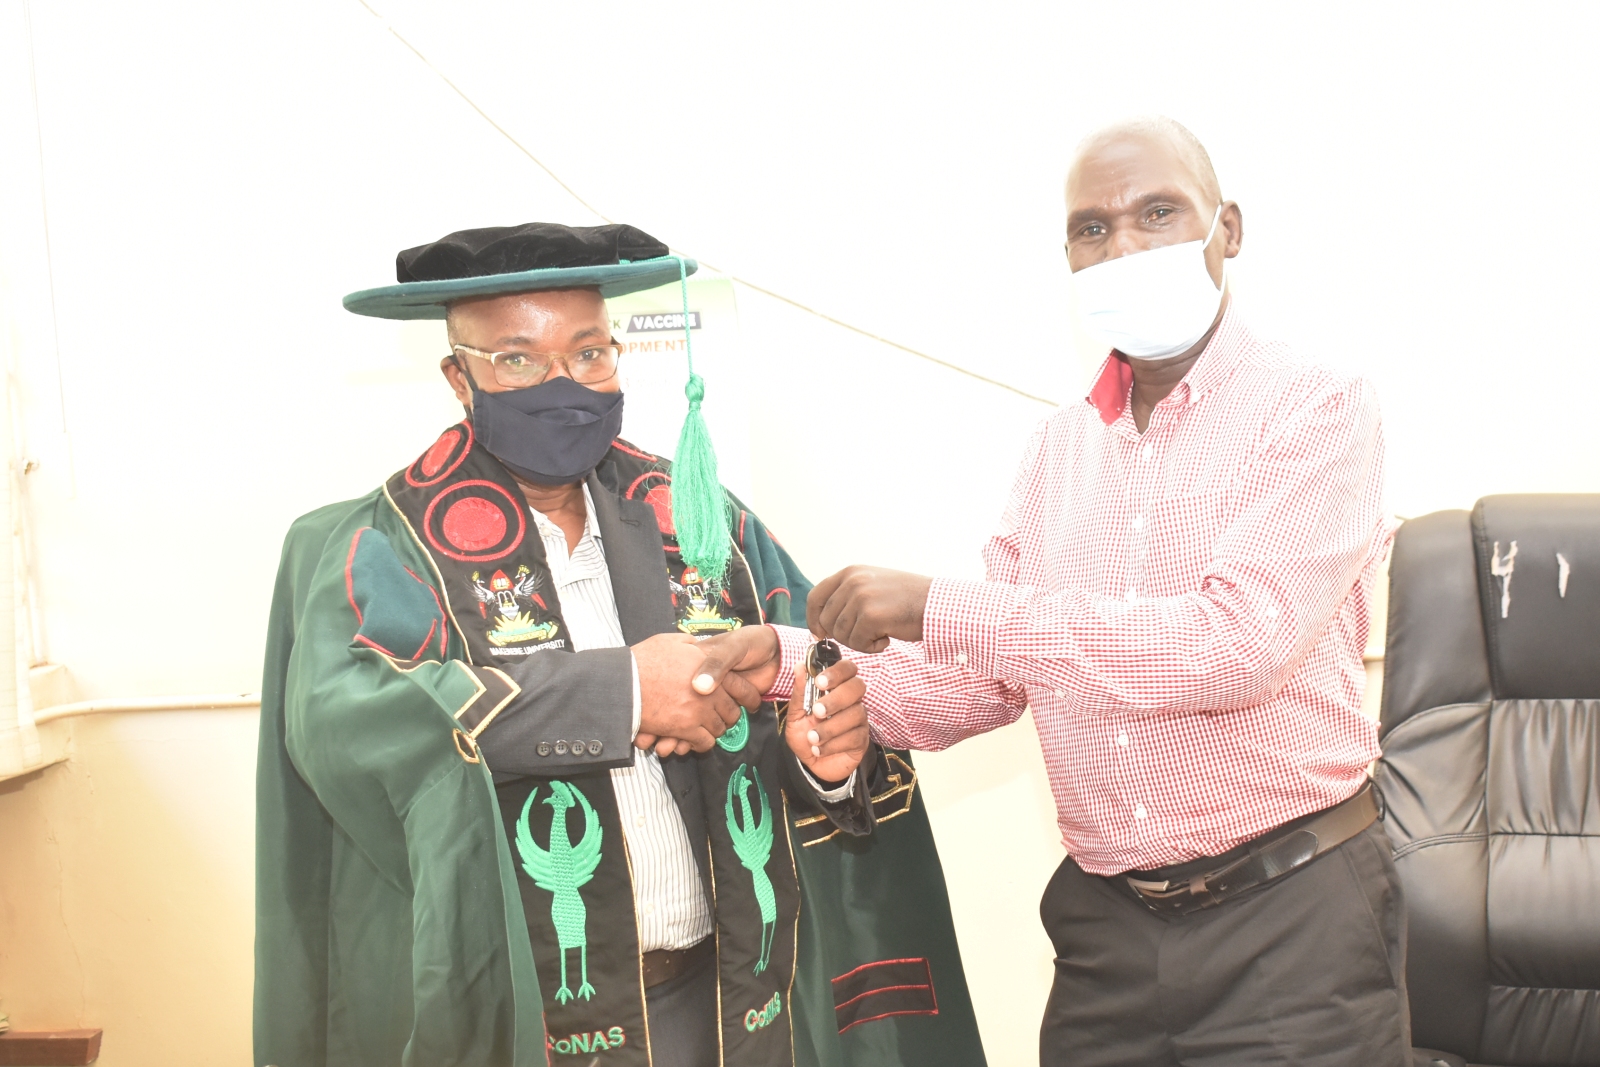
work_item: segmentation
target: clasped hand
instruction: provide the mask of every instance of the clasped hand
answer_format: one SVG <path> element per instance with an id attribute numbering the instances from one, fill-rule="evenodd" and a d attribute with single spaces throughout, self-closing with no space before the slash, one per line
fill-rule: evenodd
<path id="1" fill-rule="evenodd" d="M 776 680 L 782 654 L 774 630 L 765 626 L 748 626 L 700 641 L 683 634 L 659 634 L 632 647 L 640 679 L 641 725 L 634 744 L 663 756 L 709 750 L 718 738 L 739 720 L 740 708 L 755 709 Z M 806 716 L 798 698 L 791 701 L 784 736 L 792 751 L 819 781 L 845 781 L 861 762 L 870 741 L 863 699 L 866 688 L 848 659 L 830 669 L 818 684 L 826 693 L 817 703 L 816 714 Z M 797 673 L 794 693 L 803 692 L 804 678 Z"/>
<path id="2" fill-rule="evenodd" d="M 709 750 L 717 738 L 738 721 L 741 707 L 754 708 L 761 702 L 762 694 L 751 681 L 732 669 L 737 662 L 735 649 L 718 650 L 682 632 L 655 635 L 631 647 L 639 677 L 641 714 L 636 746 L 647 751 L 653 747 L 659 756 Z"/>

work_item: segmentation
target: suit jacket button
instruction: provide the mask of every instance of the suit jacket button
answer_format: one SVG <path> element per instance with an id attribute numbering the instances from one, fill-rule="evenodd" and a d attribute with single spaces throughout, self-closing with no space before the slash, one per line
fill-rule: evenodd
<path id="1" fill-rule="evenodd" d="M 559 756 L 565 756 L 568 752 L 568 743 L 564 740 L 559 740 L 554 744 L 555 753 Z"/>
<path id="2" fill-rule="evenodd" d="M 585 743 L 581 740 L 571 741 L 571 751 L 574 756 L 581 756 L 585 750 Z"/>
<path id="3" fill-rule="evenodd" d="M 552 745 L 547 741 L 541 741 L 537 746 L 537 754 L 542 757 L 546 757 L 550 755 L 552 751 Z"/>
<path id="4" fill-rule="evenodd" d="M 603 749 L 603 743 L 599 740 L 593 740 L 588 743 L 587 747 L 588 751 L 591 756 L 596 756 L 600 755 Z"/>

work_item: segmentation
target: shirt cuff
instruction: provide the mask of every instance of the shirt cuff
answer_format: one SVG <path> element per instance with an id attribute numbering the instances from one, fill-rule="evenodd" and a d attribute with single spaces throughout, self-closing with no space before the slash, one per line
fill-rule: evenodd
<path id="1" fill-rule="evenodd" d="M 788 626 L 769 624 L 778 636 L 781 655 L 778 673 L 771 689 L 765 695 L 767 699 L 777 701 L 786 700 L 792 698 L 795 672 L 801 667 L 807 649 L 816 640 L 807 629 Z"/>
<path id="2" fill-rule="evenodd" d="M 840 803 L 854 795 L 858 772 L 853 770 L 847 780 L 837 788 L 831 789 L 825 789 L 796 756 L 796 761 L 805 777 L 821 800 L 827 803 Z"/>
<path id="3" fill-rule="evenodd" d="M 1002 629 L 1015 611 L 1019 587 L 1003 583 L 963 580 L 935 579 L 930 587 L 923 618 L 923 646 L 925 655 L 930 662 L 961 667 L 989 677 L 995 677 Z"/>
<path id="4" fill-rule="evenodd" d="M 630 653 L 630 661 L 632 673 L 632 724 L 630 737 L 636 737 L 640 729 L 642 718 L 642 700 L 639 673 L 636 659 Z"/>

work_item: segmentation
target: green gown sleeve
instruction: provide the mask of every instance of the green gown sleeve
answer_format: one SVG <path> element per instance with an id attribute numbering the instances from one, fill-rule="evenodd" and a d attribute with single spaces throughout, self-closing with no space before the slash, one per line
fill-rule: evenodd
<path id="1" fill-rule="evenodd" d="M 532 1064 L 545 1062 L 541 1004 L 511 865 L 489 775 L 455 717 L 478 702 L 507 698 L 489 676 L 439 655 L 439 643 L 400 650 L 424 655 L 400 661 L 387 646 L 408 634 L 404 627 L 373 624 L 388 611 L 382 590 L 354 589 L 351 568 L 354 551 L 370 534 L 375 510 L 361 502 L 342 510 L 325 509 L 296 524 L 287 541 L 275 599 L 264 691 L 258 786 L 258 902 L 255 1062 L 290 1067 L 333 1065 Z M 393 554 L 393 548 L 375 539 L 368 548 Z"/>

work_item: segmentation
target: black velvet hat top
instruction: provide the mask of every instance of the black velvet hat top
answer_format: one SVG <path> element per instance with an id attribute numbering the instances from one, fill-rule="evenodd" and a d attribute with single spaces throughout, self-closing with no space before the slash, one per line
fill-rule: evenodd
<path id="1" fill-rule="evenodd" d="M 607 297 L 653 288 L 695 272 L 696 261 L 671 255 L 667 245 L 635 227 L 623 224 L 582 227 L 537 222 L 513 226 L 460 230 L 433 242 L 401 251 L 395 260 L 398 284 L 351 293 L 342 301 L 346 309 L 358 314 L 395 319 L 442 319 L 450 302 L 467 298 L 556 289 L 596 287 Z"/>

